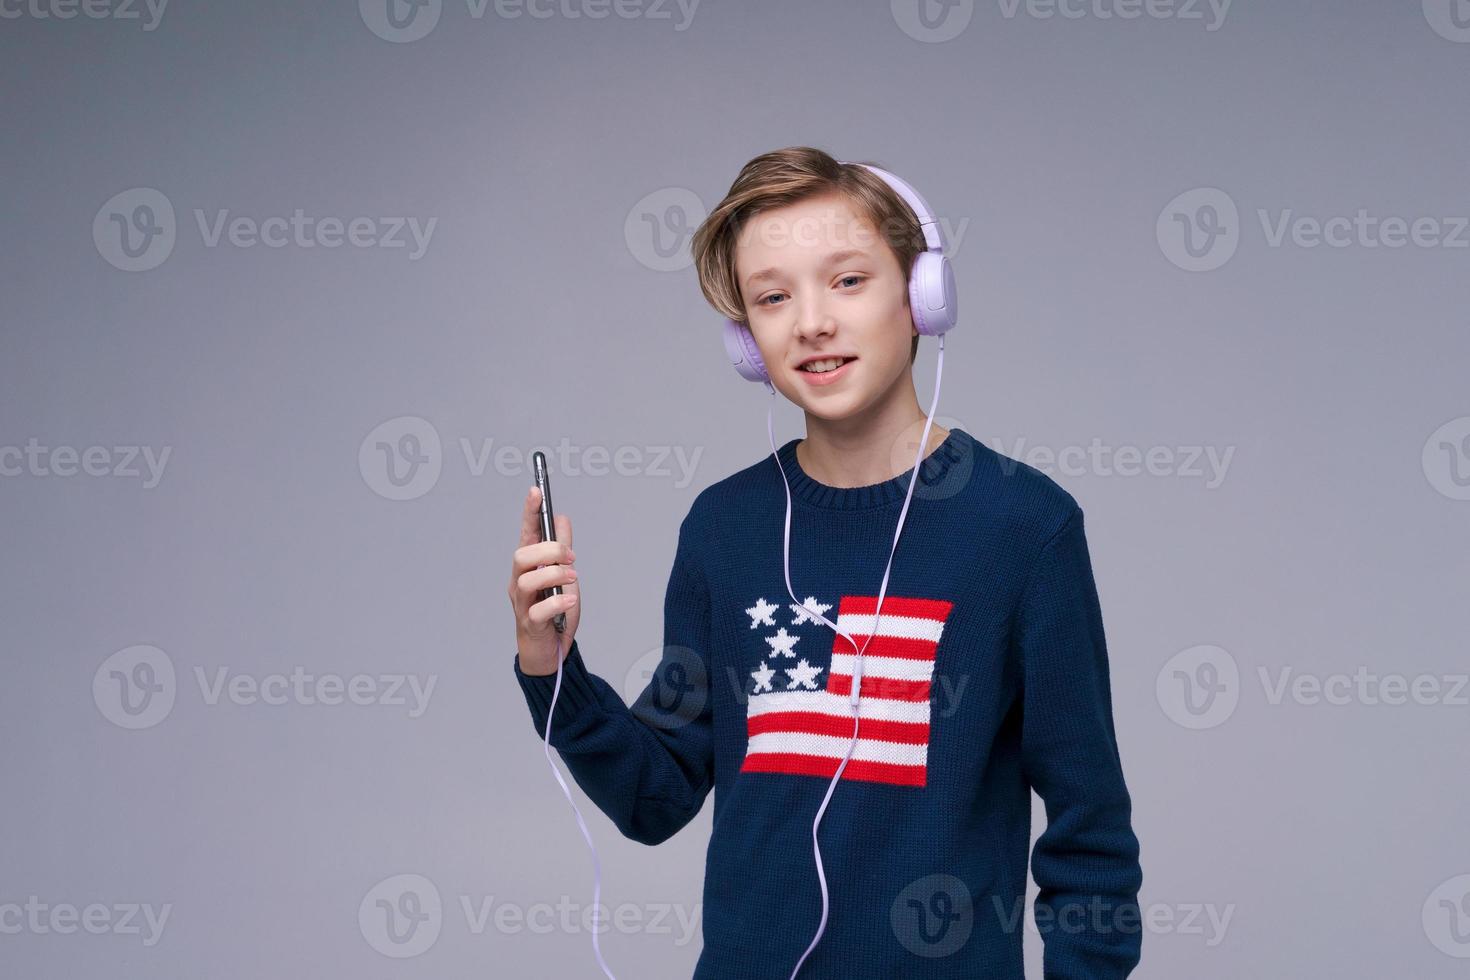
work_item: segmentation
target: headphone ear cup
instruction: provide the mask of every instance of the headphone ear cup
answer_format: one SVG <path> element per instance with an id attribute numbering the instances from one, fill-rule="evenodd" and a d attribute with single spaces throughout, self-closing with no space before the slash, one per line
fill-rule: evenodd
<path id="1" fill-rule="evenodd" d="M 948 257 L 939 252 L 925 251 L 916 256 L 909 280 L 910 308 L 914 323 L 920 334 L 933 336 L 943 334 L 955 326 L 957 319 L 957 301 L 955 277 Z"/>
<path id="2" fill-rule="evenodd" d="M 746 326 L 732 319 L 725 318 L 723 328 L 723 338 L 727 354 L 738 373 L 747 380 L 755 382 L 769 382 L 770 378 L 758 348 L 753 337 Z"/>

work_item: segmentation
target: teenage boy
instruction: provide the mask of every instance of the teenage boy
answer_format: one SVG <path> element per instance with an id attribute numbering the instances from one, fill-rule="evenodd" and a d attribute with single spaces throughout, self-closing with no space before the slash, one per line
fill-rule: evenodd
<path id="1" fill-rule="evenodd" d="M 703 945 L 694 980 L 786 980 L 821 928 L 799 978 L 1020 978 L 1032 789 L 1044 800 L 1048 825 L 1030 854 L 1046 980 L 1116 980 L 1140 962 L 1139 851 L 1114 731 L 1104 631 L 1079 505 L 1042 472 L 988 449 L 963 429 L 931 427 L 881 609 L 876 601 L 925 421 L 911 374 L 919 334 L 909 307 L 908 272 L 925 245 L 915 213 L 881 177 L 811 147 L 792 147 L 751 159 L 691 242 L 701 288 L 715 310 L 748 326 L 774 387 L 804 412 L 807 436 L 700 492 L 683 520 L 664 602 L 664 654 L 647 687 L 631 706 L 587 666 L 575 638 L 580 616 L 570 519 L 559 514 L 556 542 L 540 542 L 535 488 L 525 501 L 509 591 L 517 626 L 515 670 L 538 734 L 546 730 L 562 645 L 566 650 L 550 739 L 577 782 L 625 836 L 652 846 L 674 835 L 716 794 L 703 895 Z M 852 740 L 853 643 L 863 645 L 858 738 Z M 792 504 L 788 590 L 782 543 L 788 481 Z M 814 833 L 813 820 L 844 757 L 846 765 Z M 550 625 L 559 612 L 567 617 L 564 635 Z M 566 594 L 541 600 L 551 584 Z M 820 842 L 821 884 L 812 839 Z"/>

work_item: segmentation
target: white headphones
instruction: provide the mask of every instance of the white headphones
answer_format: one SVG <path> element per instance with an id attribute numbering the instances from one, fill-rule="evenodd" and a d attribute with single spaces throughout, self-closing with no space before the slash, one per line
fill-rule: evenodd
<path id="1" fill-rule="evenodd" d="M 956 325 L 957 307 L 955 278 L 949 258 L 945 253 L 941 229 L 927 203 L 910 185 L 891 173 L 867 164 L 851 164 L 841 160 L 842 165 L 861 166 L 883 179 L 912 209 L 920 224 L 927 248 L 916 256 L 908 273 L 909 306 L 915 327 L 922 335 L 941 336 Z M 770 377 L 755 341 L 746 324 L 724 317 L 722 333 L 727 354 L 739 374 L 748 380 L 770 384 Z"/>

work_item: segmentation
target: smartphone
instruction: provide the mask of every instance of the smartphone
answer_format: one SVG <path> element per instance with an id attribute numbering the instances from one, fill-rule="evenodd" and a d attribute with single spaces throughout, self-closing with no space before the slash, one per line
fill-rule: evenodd
<path id="1" fill-rule="evenodd" d="M 549 472 L 544 453 L 538 450 L 532 456 L 535 482 L 540 492 L 540 519 L 541 537 L 543 541 L 555 541 L 554 515 L 550 489 Z M 541 591 L 542 600 L 554 595 L 563 595 L 563 588 L 559 585 L 554 585 Z M 554 617 L 553 624 L 557 632 L 565 632 L 565 613 L 559 613 Z"/>

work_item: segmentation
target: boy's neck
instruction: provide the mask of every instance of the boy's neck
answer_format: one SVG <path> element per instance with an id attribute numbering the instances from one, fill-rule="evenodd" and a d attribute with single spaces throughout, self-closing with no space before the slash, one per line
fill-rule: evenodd
<path id="1" fill-rule="evenodd" d="M 905 375 L 905 380 L 894 387 L 893 396 L 857 415 L 838 420 L 828 420 L 806 412 L 806 437 L 796 445 L 797 460 L 806 474 L 818 482 L 837 488 L 861 487 L 887 481 L 912 468 L 927 414 L 919 407 L 911 375 Z M 923 456 L 927 458 L 948 437 L 949 431 L 936 423 L 931 425 Z"/>

